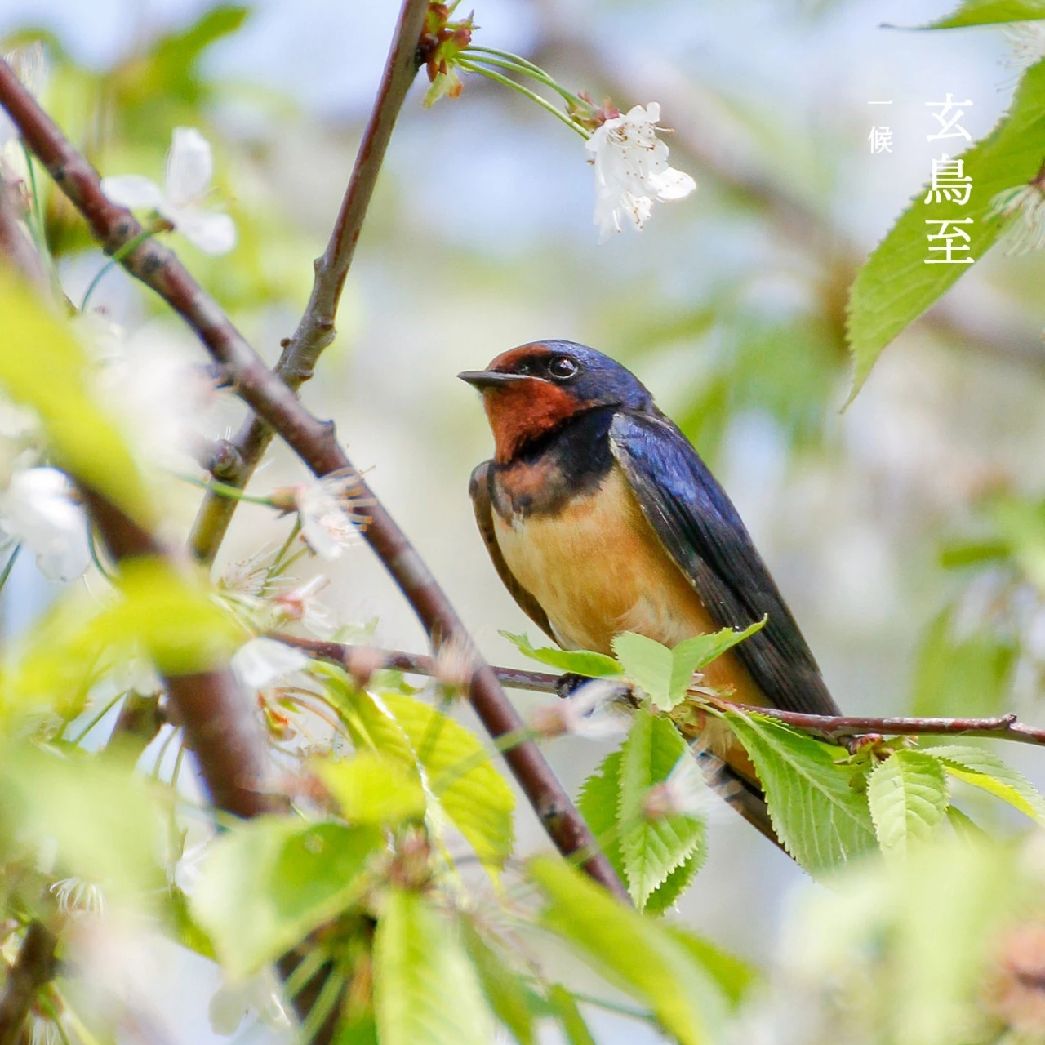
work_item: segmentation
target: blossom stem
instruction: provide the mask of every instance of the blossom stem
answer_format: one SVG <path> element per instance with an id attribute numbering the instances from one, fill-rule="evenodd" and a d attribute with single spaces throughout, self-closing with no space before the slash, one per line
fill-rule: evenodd
<path id="1" fill-rule="evenodd" d="M 76 736 L 68 742 L 72 745 L 78 745 L 99 723 L 112 709 L 117 703 L 130 692 L 127 690 L 122 690 L 104 704 L 98 712 L 92 716 Z"/>
<path id="2" fill-rule="evenodd" d="M 468 47 L 463 53 L 469 62 L 492 65 L 528 76 L 559 94 L 566 102 L 581 108 L 586 104 L 577 96 L 560 85 L 544 70 L 535 64 L 510 53 L 483 47 Z"/>
<path id="3" fill-rule="evenodd" d="M 156 227 L 144 229 L 118 248 L 94 276 L 85 290 L 80 307 L 81 312 L 86 311 L 89 301 L 95 290 L 107 273 L 114 267 L 121 262 L 135 249 L 158 231 Z"/>
<path id="4" fill-rule="evenodd" d="M 22 547 L 21 543 L 15 545 L 6 562 L 0 575 L 0 591 L 2 591 L 8 580 L 19 555 Z"/>
<path id="5" fill-rule="evenodd" d="M 274 508 L 275 506 L 270 498 L 245 493 L 242 488 L 213 479 L 205 480 L 186 474 L 178 474 L 178 478 L 185 482 L 206 490 L 219 496 L 245 502 Z"/>
<path id="6" fill-rule="evenodd" d="M 458 64 L 460 68 L 486 77 L 521 94 L 540 107 L 546 110 L 572 130 L 585 139 L 589 138 L 589 133 L 566 114 L 535 92 L 486 66 L 479 65 L 459 58 Z"/>

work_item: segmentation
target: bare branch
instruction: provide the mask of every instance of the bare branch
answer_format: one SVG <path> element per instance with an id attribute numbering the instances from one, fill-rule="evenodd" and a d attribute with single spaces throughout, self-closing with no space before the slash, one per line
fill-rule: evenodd
<path id="1" fill-rule="evenodd" d="M 23 1040 L 22 1030 L 38 991 L 55 976 L 56 968 L 55 951 L 57 941 L 52 933 L 38 921 L 32 921 L 27 930 L 15 962 L 8 970 L 3 992 L 0 996 L 0 1045 L 16 1045 Z"/>
<path id="2" fill-rule="evenodd" d="M 829 742 L 844 746 L 847 738 L 876 734 L 887 736 L 910 735 L 963 735 L 1009 740 L 1045 747 L 1045 728 L 1033 727 L 1020 721 L 1014 712 L 997 716 L 971 718 L 835 716 L 808 714 L 739 703 L 723 699 L 709 701 L 713 706 L 726 711 L 750 711 L 770 717 Z M 433 658 L 397 650 L 387 650 L 307 639 L 276 632 L 272 637 L 308 652 L 314 657 L 339 664 L 351 673 L 363 666 L 372 671 L 377 667 L 394 668 L 408 673 L 431 677 L 439 673 Z M 493 666 L 492 670 L 504 686 L 519 689 L 552 693 L 557 691 L 561 676 L 551 673 Z"/>
<path id="3" fill-rule="evenodd" d="M 333 425 L 311 415 L 282 380 L 270 371 L 211 297 L 198 285 L 173 253 L 152 237 L 120 260 L 124 268 L 159 294 L 181 316 L 228 375 L 238 395 L 277 432 L 317 476 L 355 470 L 336 440 Z M 474 668 L 469 688 L 471 702 L 484 727 L 494 739 L 521 729 L 523 724 L 488 665 L 483 661 L 455 610 L 422 559 L 371 489 L 360 479 L 360 496 L 368 505 L 369 522 L 363 534 L 437 645 L 450 641 L 467 653 Z M 55 181 L 88 222 L 95 236 L 111 254 L 140 233 L 141 226 L 126 209 L 110 202 L 101 190 L 98 175 L 18 81 L 6 62 L 0 61 L 0 100 L 19 129 L 25 142 L 47 167 Z M 623 900 L 628 895 L 605 857 L 599 851 L 592 834 L 536 744 L 527 740 L 504 753 L 505 759 L 554 844 L 565 855 L 590 854 L 581 865 L 595 879 Z M 207 700 L 190 702 L 193 713 L 205 710 Z M 209 745 L 219 739 L 203 731 Z"/>
<path id="4" fill-rule="evenodd" d="M 429 0 L 404 0 L 375 102 L 361 140 L 353 170 L 324 254 L 315 261 L 315 278 L 308 304 L 293 336 L 286 341 L 274 372 L 293 390 L 312 377 L 319 355 L 334 340 L 336 316 L 340 297 L 394 124 L 419 67 L 417 52 Z M 212 561 L 238 503 L 233 499 L 210 493 L 205 497 L 189 540 L 194 556 L 203 561 Z M 239 461 L 234 468 L 226 465 L 220 478 L 231 485 L 245 486 L 273 437 L 273 430 L 256 415 L 248 418 L 230 444 Z"/>

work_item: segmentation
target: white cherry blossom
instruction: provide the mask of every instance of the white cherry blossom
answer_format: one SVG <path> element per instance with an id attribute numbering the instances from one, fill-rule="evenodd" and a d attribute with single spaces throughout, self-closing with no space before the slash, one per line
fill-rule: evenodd
<path id="1" fill-rule="evenodd" d="M 295 487 L 292 492 L 294 505 L 298 511 L 303 539 L 318 557 L 330 560 L 339 558 L 344 551 L 359 541 L 359 520 L 352 497 L 359 483 L 354 475 L 330 475 Z"/>
<path id="2" fill-rule="evenodd" d="M 657 137 L 660 103 L 652 102 L 645 107 L 636 105 L 628 112 L 606 120 L 592 133 L 585 146 L 594 169 L 596 186 L 595 223 L 599 228 L 601 242 L 611 233 L 622 231 L 622 217 L 628 217 L 636 230 L 641 230 L 650 216 L 653 202 L 683 199 L 696 189 L 696 182 L 689 175 L 668 165 L 668 146 Z"/>
<path id="3" fill-rule="evenodd" d="M 204 208 L 201 204 L 209 190 L 214 170 L 210 145 L 196 128 L 174 128 L 167 160 L 165 183 L 163 189 L 150 179 L 140 175 L 109 176 L 103 179 L 101 187 L 110 200 L 130 208 L 152 208 L 202 251 L 215 255 L 226 253 L 237 243 L 235 225 L 229 215 Z"/>
<path id="4" fill-rule="evenodd" d="M 530 725 L 537 734 L 549 738 L 564 735 L 570 735 L 592 739 L 601 739 L 626 733 L 629 719 L 620 699 L 621 681 L 596 679 L 583 685 L 567 698 L 535 709 Z"/>
<path id="5" fill-rule="evenodd" d="M 24 468 L 14 473 L 6 490 L 0 496 L 0 530 L 12 540 L 22 543 L 35 554 L 40 571 L 49 579 L 67 581 L 77 578 L 86 570 L 90 560 L 86 518 L 81 506 L 75 501 L 72 484 L 62 472 L 50 467 Z"/>
<path id="6" fill-rule="evenodd" d="M 254 690 L 260 689 L 307 667 L 310 658 L 301 650 L 270 638 L 256 637 L 244 644 L 231 658 L 230 665 L 233 673 L 244 687 Z"/>

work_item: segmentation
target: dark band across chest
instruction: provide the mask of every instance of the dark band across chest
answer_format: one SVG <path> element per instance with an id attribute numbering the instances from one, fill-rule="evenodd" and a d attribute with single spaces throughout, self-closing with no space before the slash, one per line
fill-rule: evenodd
<path id="1" fill-rule="evenodd" d="M 566 425 L 523 448 L 509 464 L 494 466 L 491 496 L 494 510 L 506 520 L 515 516 L 548 515 L 558 513 L 575 497 L 588 495 L 595 491 L 606 477 L 613 463 L 609 440 L 609 431 L 614 412 L 613 406 L 586 412 L 569 421 Z"/>

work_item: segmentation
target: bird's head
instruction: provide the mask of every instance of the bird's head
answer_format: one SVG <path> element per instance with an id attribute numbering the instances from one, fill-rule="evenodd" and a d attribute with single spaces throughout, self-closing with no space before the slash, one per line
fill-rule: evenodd
<path id="1" fill-rule="evenodd" d="M 579 415 L 596 408 L 614 406 L 635 410 L 652 409 L 652 398 L 646 388 L 623 366 L 598 351 L 570 341 L 551 340 L 530 343 L 507 351 L 494 358 L 485 370 L 462 372 L 457 376 L 480 391 L 495 440 L 495 454 L 497 462 L 508 463 L 522 448 L 561 427 Z"/>

